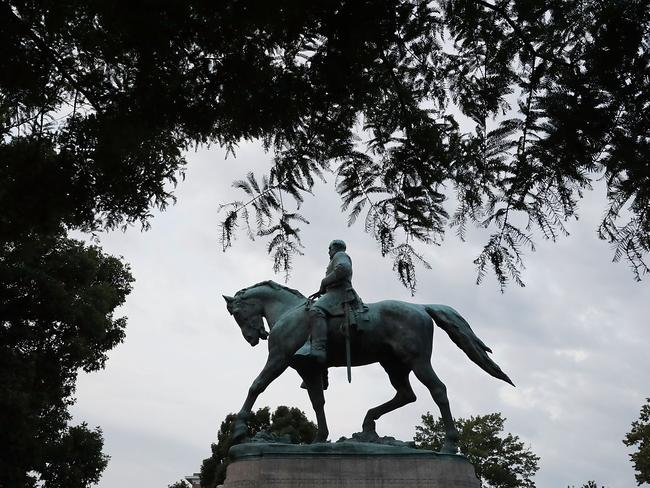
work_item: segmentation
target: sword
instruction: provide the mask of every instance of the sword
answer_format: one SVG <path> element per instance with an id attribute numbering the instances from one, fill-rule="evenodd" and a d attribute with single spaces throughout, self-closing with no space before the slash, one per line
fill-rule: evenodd
<path id="1" fill-rule="evenodd" d="M 347 377 L 349 383 L 351 383 L 351 358 L 350 323 L 350 307 L 349 302 L 345 302 L 345 311 L 344 330 L 346 353 Z"/>

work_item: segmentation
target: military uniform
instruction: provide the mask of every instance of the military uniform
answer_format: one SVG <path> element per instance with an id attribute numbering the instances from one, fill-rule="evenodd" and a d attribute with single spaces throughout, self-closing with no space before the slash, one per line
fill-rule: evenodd
<path id="1" fill-rule="evenodd" d="M 353 288 L 351 283 L 352 275 L 352 265 L 351 258 L 343 251 L 339 251 L 333 256 L 328 265 L 325 276 L 322 281 L 320 290 L 325 293 L 320 298 L 311 305 L 311 308 L 319 308 L 331 316 L 339 316 L 344 314 L 344 303 L 350 303 L 353 307 L 361 301 Z"/>
<path id="2" fill-rule="evenodd" d="M 330 243 L 329 250 L 330 261 L 319 289 L 320 298 L 314 302 L 307 304 L 310 328 L 310 338 L 305 345 L 296 352 L 297 358 L 306 357 L 312 358 L 322 365 L 326 364 L 327 356 L 327 316 L 343 316 L 347 311 L 359 309 L 364 306 L 352 287 L 352 261 L 345 251 L 346 247 L 344 241 L 336 240 Z"/>

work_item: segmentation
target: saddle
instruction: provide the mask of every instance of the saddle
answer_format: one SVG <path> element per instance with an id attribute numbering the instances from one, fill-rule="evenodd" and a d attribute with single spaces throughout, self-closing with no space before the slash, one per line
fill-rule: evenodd
<path id="1" fill-rule="evenodd" d="M 359 320 L 369 321 L 368 308 L 353 288 L 349 288 L 342 292 L 328 294 L 326 299 L 320 299 L 316 301 L 309 299 L 305 304 L 305 310 L 309 310 L 314 304 L 325 312 L 328 318 L 333 318 L 346 317 L 350 325 L 357 324 Z"/>

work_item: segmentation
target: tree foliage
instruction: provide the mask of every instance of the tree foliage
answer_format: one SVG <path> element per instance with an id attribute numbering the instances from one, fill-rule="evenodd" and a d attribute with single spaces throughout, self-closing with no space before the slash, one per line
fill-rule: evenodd
<path id="1" fill-rule="evenodd" d="M 269 407 L 262 408 L 252 413 L 248 422 L 248 436 L 252 437 L 261 432 L 287 437 L 292 444 L 310 443 L 315 439 L 317 428 L 315 424 L 307 419 L 304 413 L 297 408 L 291 408 L 284 406 L 279 406 L 271 416 Z M 226 469 L 229 463 L 228 452 L 232 444 L 231 435 L 236 418 L 236 414 L 228 414 L 222 423 L 217 434 L 217 443 L 211 445 L 212 455 L 203 461 L 200 474 L 201 486 L 207 488 L 214 488 L 224 482 L 226 474 Z"/>
<path id="2" fill-rule="evenodd" d="M 44 236 L 32 234 L 30 240 L 3 242 L 0 248 L 0 382 L 2 389 L 0 396 L 0 436 L 3 440 L 0 450 L 0 487 L 30 487 L 41 481 L 46 488 L 67 487 L 86 487 L 97 482 L 108 458 L 101 454 L 102 436 L 98 429 L 91 431 L 84 424 L 70 428 L 68 407 L 74 402 L 75 383 L 79 370 L 96 371 L 104 366 L 107 352 L 124 339 L 125 319 L 113 317 L 113 310 L 123 303 L 130 290 L 131 274 L 119 259 L 104 254 L 97 248 L 57 235 Z"/>
<path id="3" fill-rule="evenodd" d="M 645 483 L 650 484 L 650 399 L 649 397 L 641 408 L 639 419 L 632 423 L 630 432 L 627 433 L 623 441 L 626 446 L 636 448 L 636 452 L 629 455 L 636 471 L 635 476 L 638 485 Z"/>
<path id="4" fill-rule="evenodd" d="M 55 443 L 47 446 L 45 456 L 46 461 L 45 468 L 39 467 L 41 481 L 46 488 L 53 488 L 89 487 L 98 484 L 101 475 L 108 463 L 108 456 L 102 453 L 103 439 L 101 430 L 97 428 L 91 431 L 87 428 L 87 424 L 83 423 L 79 426 L 66 427 Z"/>
<path id="5" fill-rule="evenodd" d="M 599 488 L 597 483 L 595 481 L 591 480 L 590 480 L 581 486 L 581 488 Z M 573 486 L 569 487 L 566 488 L 576 488 Z M 606 488 L 603 486 L 601 486 L 601 488 Z"/>
<path id="6" fill-rule="evenodd" d="M 539 458 L 515 435 L 503 432 L 505 420 L 499 412 L 487 415 L 455 420 L 459 433 L 459 450 L 474 466 L 483 486 L 491 488 L 534 488 L 535 484 L 532 479 L 538 469 Z M 422 416 L 422 424 L 416 427 L 415 441 L 418 448 L 440 451 L 443 445 L 445 436 L 444 426 L 441 420 L 437 420 L 428 412 Z"/>
<path id="7" fill-rule="evenodd" d="M 650 247 L 650 175 L 648 161 L 649 108 L 649 5 L 645 2 L 469 1 L 437 2 L 379 1 L 343 2 L 307 9 L 299 35 L 263 45 L 270 65 L 277 69 L 277 82 L 289 84 L 296 101 L 286 101 L 292 123 L 264 136 L 268 147 L 275 149 L 274 164 L 263 186 L 245 188 L 250 200 L 232 204 L 222 225 L 224 244 L 229 245 L 238 214 L 247 223 L 247 205 L 276 212 L 273 220 L 266 211 L 257 221 L 257 235 L 274 233 L 280 243 L 299 232 L 287 223 L 285 206 L 275 204 L 283 192 L 300 202 L 322 172 L 333 173 L 351 224 L 364 214 L 364 229 L 376 239 L 383 256 L 391 256 L 400 280 L 413 291 L 415 263 L 423 261 L 412 243 L 438 244 L 449 223 L 463 239 L 469 223 L 492 231 L 476 261 L 479 283 L 491 268 L 502 288 L 511 280 L 522 285 L 523 252 L 534 249 L 534 234 L 553 240 L 567 233 L 565 221 L 577 216 L 578 201 L 596 178 L 606 180 L 608 205 L 597 234 L 614 245 L 614 261 L 626 257 L 637 279 L 649 269 L 643 260 Z M 291 248 L 270 245 L 268 250 L 283 257 Z M 275 39 L 270 35 L 253 38 L 267 42 Z"/>
<path id="8" fill-rule="evenodd" d="M 229 247 L 238 226 L 266 239 L 276 270 L 290 270 L 292 257 L 301 250 L 299 227 L 306 219 L 295 210 L 320 177 L 333 177 L 351 224 L 360 218 L 366 231 L 377 241 L 382 255 L 391 257 L 400 280 L 413 290 L 420 245 L 438 244 L 451 224 L 462 239 L 469 224 L 487 228 L 490 235 L 476 261 L 479 282 L 492 269 L 502 287 L 510 280 L 522 284 L 523 253 L 534 248 L 535 235 L 553 240 L 566 233 L 565 222 L 577 216 L 578 201 L 595 180 L 605 180 L 608 198 L 598 235 L 612 244 L 615 260 L 628 259 L 637 280 L 649 269 L 644 261 L 650 247 L 650 204 L 648 56 L 650 6 L 643 0 L 561 2 L 557 0 L 453 0 L 421 2 L 403 0 L 313 1 L 280 0 L 270 12 L 265 2 L 192 0 L 187 2 L 82 2 L 77 0 L 34 2 L 15 0 L 0 3 L 0 39 L 8 54 L 0 59 L 0 154 L 5 162 L 20 167 L 25 176 L 11 187 L 41 218 L 26 224 L 27 228 L 60 221 L 86 230 L 141 222 L 146 226 L 152 206 L 165 207 L 184 166 L 183 150 L 198 144 L 216 142 L 233 151 L 241 140 L 261 140 L 274 158 L 268 175 L 236 182 L 247 198 L 226 206 L 221 227 L 223 247 Z M 13 231 L 26 230 L 15 220 Z"/>
<path id="9" fill-rule="evenodd" d="M 183 479 L 180 480 L 172 484 L 168 485 L 168 488 L 189 488 L 189 484 Z"/>

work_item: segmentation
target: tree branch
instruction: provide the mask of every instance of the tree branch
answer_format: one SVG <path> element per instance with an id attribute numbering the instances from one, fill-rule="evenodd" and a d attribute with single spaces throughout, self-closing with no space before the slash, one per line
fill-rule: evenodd
<path id="1" fill-rule="evenodd" d="M 403 119 L 403 123 L 407 126 L 413 126 L 408 120 L 408 113 L 407 104 L 404 98 L 404 93 L 406 90 L 402 85 L 395 74 L 393 70 L 393 65 L 389 61 L 383 49 L 380 48 L 379 51 L 380 57 L 387 69 L 390 78 L 394 86 L 400 105 Z"/>
<path id="2" fill-rule="evenodd" d="M 73 88 L 83 95 L 86 99 L 97 112 L 101 113 L 100 105 L 96 99 L 88 91 L 84 89 L 74 77 L 69 73 L 67 68 L 54 50 L 50 48 L 44 40 L 40 38 L 22 18 L 14 12 L 12 8 L 4 3 L 0 3 L 0 9 L 7 15 L 14 19 L 28 38 L 32 40 L 40 51 L 44 53 L 51 61 L 57 70 L 70 85 Z"/>
<path id="3" fill-rule="evenodd" d="M 565 66 L 572 67 L 571 63 L 569 63 L 561 59 L 541 53 L 533 46 L 532 42 L 517 23 L 509 17 L 506 11 L 497 5 L 491 4 L 483 0 L 476 0 L 476 3 L 485 7 L 495 12 L 509 24 L 519 39 L 523 41 L 526 46 L 534 56 L 538 57 L 552 63 L 561 64 Z"/>

